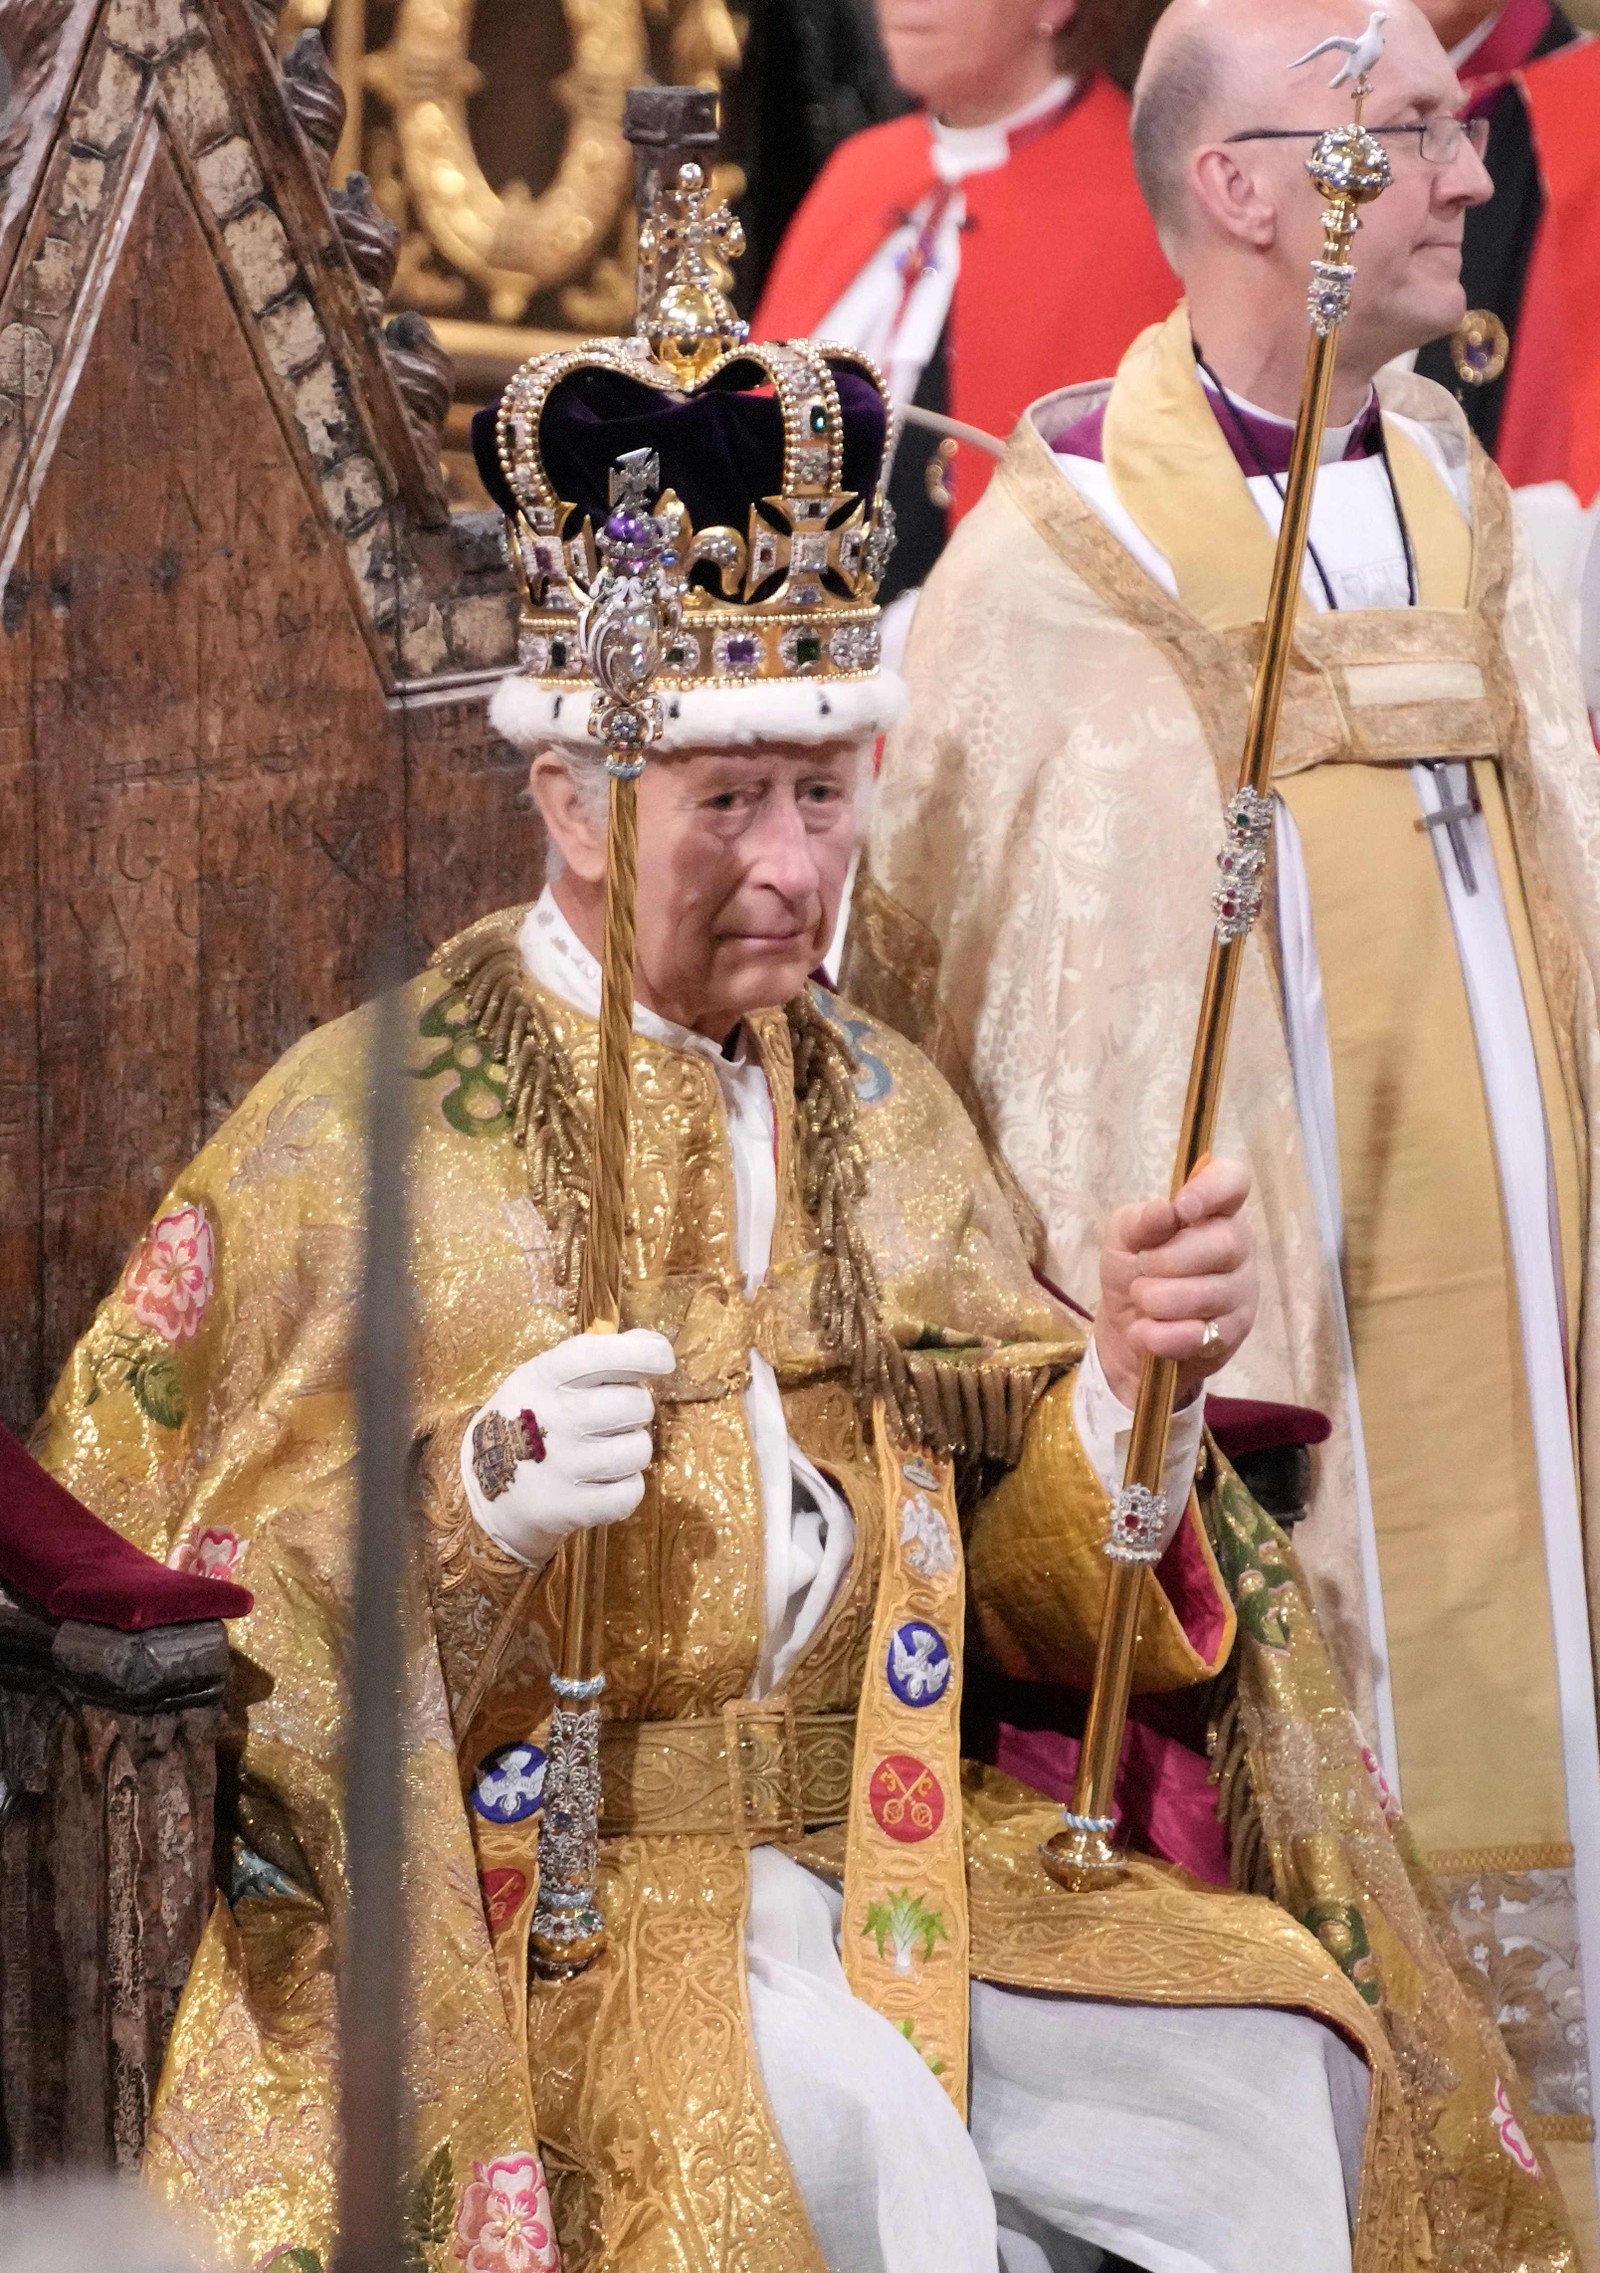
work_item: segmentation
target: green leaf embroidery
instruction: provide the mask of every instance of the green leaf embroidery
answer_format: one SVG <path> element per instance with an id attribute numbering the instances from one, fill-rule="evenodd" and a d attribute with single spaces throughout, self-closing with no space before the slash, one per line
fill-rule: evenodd
<path id="1" fill-rule="evenodd" d="M 323 2260 L 318 2252 L 310 2248 L 294 2246 L 281 2249 L 265 2261 L 264 2273 L 324 2273 Z"/>
<path id="2" fill-rule="evenodd" d="M 130 1369 L 128 1379 L 135 1399 L 143 1412 L 158 1426 L 171 1430 L 181 1428 L 186 1415 L 186 1398 L 182 1378 L 171 1352 L 162 1346 L 143 1352 Z"/>
<path id="3" fill-rule="evenodd" d="M 914 1971 L 914 1959 L 919 1949 L 923 1961 L 931 1960 L 936 1940 L 949 1937 L 942 1914 L 926 1907 L 920 1899 L 905 1889 L 895 1892 L 887 1902 L 875 1902 L 868 1907 L 863 1933 L 873 1935 L 880 1960 L 892 1951 L 896 1973 L 908 1975 Z"/>
<path id="4" fill-rule="evenodd" d="M 946 2064 L 940 2059 L 929 2055 L 916 2035 L 913 2025 L 910 2020 L 906 2019 L 897 2024 L 900 2032 L 923 2060 L 930 2072 L 936 2076 L 944 2072 Z"/>
<path id="5" fill-rule="evenodd" d="M 471 1021 L 462 995 L 453 992 L 431 1003 L 419 1019 L 418 1032 L 425 1038 L 446 1044 L 427 1064 L 411 1069 L 415 1078 L 426 1081 L 454 1071 L 457 1083 L 440 1099 L 440 1109 L 447 1123 L 459 1133 L 474 1136 L 492 1132 L 506 1120 L 505 1091 L 508 1077 L 505 1065 L 493 1058 Z"/>
<path id="6" fill-rule="evenodd" d="M 453 2235 L 454 2182 L 451 2149 L 448 2140 L 440 2143 L 413 2182 L 407 2219 L 407 2238 L 411 2252 L 425 2264 L 427 2251 L 445 2246 Z"/>

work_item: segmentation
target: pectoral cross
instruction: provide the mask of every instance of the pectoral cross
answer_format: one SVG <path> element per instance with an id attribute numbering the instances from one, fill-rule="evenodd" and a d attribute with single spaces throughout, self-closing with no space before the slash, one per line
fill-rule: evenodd
<path id="1" fill-rule="evenodd" d="M 1442 829 L 1447 833 L 1464 889 L 1469 896 L 1477 896 L 1478 886 L 1466 824 L 1482 812 L 1469 768 L 1439 762 L 1428 769 L 1438 786 L 1441 802 L 1436 810 L 1421 817 L 1415 825 L 1419 831 L 1429 832 Z"/>

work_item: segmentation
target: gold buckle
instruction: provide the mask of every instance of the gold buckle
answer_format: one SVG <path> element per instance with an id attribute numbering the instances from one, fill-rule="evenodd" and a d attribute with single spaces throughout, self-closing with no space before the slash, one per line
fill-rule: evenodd
<path id="1" fill-rule="evenodd" d="M 726 1759 L 735 1836 L 746 1846 L 797 1841 L 805 1834 L 797 1727 L 792 1703 L 786 1698 L 734 1701 L 723 1708 Z"/>

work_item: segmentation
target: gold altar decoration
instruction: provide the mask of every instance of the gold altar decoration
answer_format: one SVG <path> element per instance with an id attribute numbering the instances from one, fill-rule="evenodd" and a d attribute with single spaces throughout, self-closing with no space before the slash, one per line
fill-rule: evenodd
<path id="1" fill-rule="evenodd" d="M 560 152 L 548 183 L 536 191 L 514 173 L 498 185 L 472 98 L 505 89 L 473 59 L 477 0 L 289 0 L 279 21 L 279 46 L 285 50 L 306 26 L 320 27 L 350 108 L 332 171 L 336 186 L 358 167 L 370 177 L 376 202 L 402 234 L 390 305 L 424 312 L 458 367 L 458 394 L 465 405 L 486 400 L 527 357 L 593 333 L 626 331 L 634 309 L 633 158 L 621 128 L 626 90 L 651 80 L 721 89 L 739 66 L 746 26 L 724 0 L 535 0 L 528 33 L 566 47 L 566 68 L 509 91 L 525 97 L 531 118 L 546 101 L 560 112 Z M 734 196 L 743 186 L 736 168 L 718 168 L 712 180 L 717 196 Z"/>

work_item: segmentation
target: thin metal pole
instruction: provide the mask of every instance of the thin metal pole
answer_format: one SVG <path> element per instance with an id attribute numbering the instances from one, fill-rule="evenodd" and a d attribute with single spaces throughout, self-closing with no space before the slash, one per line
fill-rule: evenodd
<path id="1" fill-rule="evenodd" d="M 405 1829 L 402 1760 L 404 1641 L 402 1592 L 410 1545 L 411 1441 L 411 1335 L 407 1170 L 410 1086 L 404 1072 L 403 969 L 397 944 L 380 956 L 381 989 L 371 1019 L 365 1260 L 357 1339 L 357 1527 L 345 1757 L 345 1813 L 349 1884 L 340 1963 L 341 2008 L 339 2226 L 334 2273 L 397 2273 L 402 2249 L 401 2200 L 408 2153 L 403 2074 L 406 2025 Z"/>
<path id="2" fill-rule="evenodd" d="M 1381 147 L 1362 134 L 1365 80 L 1357 86 L 1354 124 L 1323 138 L 1308 168 L 1326 195 L 1323 259 L 1313 270 L 1312 329 L 1238 786 L 1230 802 L 1216 916 L 1171 1184 L 1175 1198 L 1211 1151 L 1244 952 L 1260 900 L 1261 874 L 1271 822 L 1270 781 L 1292 648 L 1313 495 L 1343 319 L 1354 274 L 1347 258 L 1362 204 L 1386 187 L 1389 171 Z M 1147 1571 L 1158 1557 L 1166 1510 L 1162 1491 L 1179 1366 L 1150 1357 L 1142 1367 L 1122 1491 L 1113 1510 L 1110 1577 L 1072 1803 L 1064 1827 L 1040 1851 L 1050 1876 L 1074 1891 L 1105 1885 L 1122 1875 L 1123 1863 L 1114 1845 L 1116 1780 L 1123 1747 Z"/>

